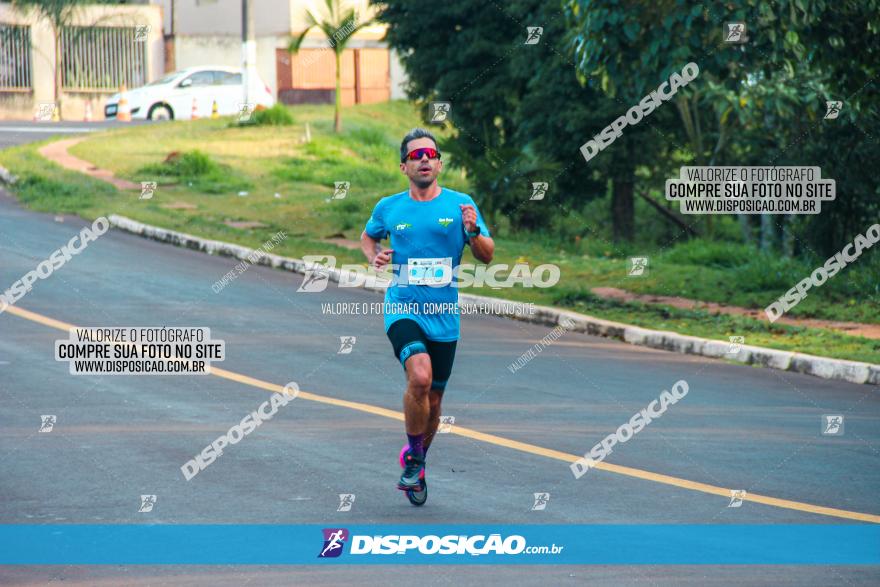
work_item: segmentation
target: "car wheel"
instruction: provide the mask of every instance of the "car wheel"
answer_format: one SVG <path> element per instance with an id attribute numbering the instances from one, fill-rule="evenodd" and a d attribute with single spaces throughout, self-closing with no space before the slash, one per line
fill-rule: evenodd
<path id="1" fill-rule="evenodd" d="M 148 116 L 149 120 L 173 120 L 173 113 L 170 108 L 166 105 L 162 104 L 155 104 L 150 110 Z"/>

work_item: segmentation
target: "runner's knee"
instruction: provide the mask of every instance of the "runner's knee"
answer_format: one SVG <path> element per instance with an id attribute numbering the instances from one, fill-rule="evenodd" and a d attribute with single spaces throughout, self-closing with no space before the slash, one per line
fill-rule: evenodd
<path id="1" fill-rule="evenodd" d="M 411 356 L 406 363 L 406 367 L 407 377 L 410 384 L 411 388 L 418 392 L 427 394 L 430 388 L 432 381 L 431 363 L 429 356 L 425 353 L 420 353 Z"/>

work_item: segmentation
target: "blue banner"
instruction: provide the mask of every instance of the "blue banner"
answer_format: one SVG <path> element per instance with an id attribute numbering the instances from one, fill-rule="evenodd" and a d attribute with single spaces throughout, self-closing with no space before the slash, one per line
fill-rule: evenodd
<path id="1" fill-rule="evenodd" d="M 880 565 L 880 525 L 837 525 L 361 525 L 70 525 L 0 525 L 0 564 L 32 565 L 171 564 L 251 564 L 270 565 L 301 564 L 646 564 L 779 565 L 783 564 Z"/>

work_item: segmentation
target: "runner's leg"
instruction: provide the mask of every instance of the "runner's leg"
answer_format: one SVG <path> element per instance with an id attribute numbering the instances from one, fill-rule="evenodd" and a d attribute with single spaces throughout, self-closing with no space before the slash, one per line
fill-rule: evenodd
<path id="1" fill-rule="evenodd" d="M 406 432 L 414 452 L 423 456 L 425 435 L 428 430 L 429 425 L 430 407 L 429 394 L 432 378 L 431 361 L 429 355 L 424 352 L 412 355 L 406 359 L 405 366 L 407 377 L 407 387 L 403 400 Z"/>
<path id="2" fill-rule="evenodd" d="M 427 430 L 425 434 L 424 443 L 424 449 L 426 453 L 438 428 L 441 414 L 441 406 L 443 394 L 441 390 L 431 389 L 429 395 L 429 406 L 430 406 Z"/>
<path id="3" fill-rule="evenodd" d="M 444 391 L 452 370 L 457 342 L 438 342 L 429 340 L 426 345 L 431 361 L 433 379 L 429 395 L 429 404 L 430 408 L 427 428 L 424 441 L 425 453 L 431 444 L 437 431 L 442 410 L 441 406 Z"/>
<path id="4" fill-rule="evenodd" d="M 403 398 L 406 431 L 410 446 L 423 458 L 423 439 L 428 426 L 429 406 L 428 393 L 432 380 L 431 363 L 427 348 L 428 341 L 417 322 L 411 319 L 401 319 L 394 322 L 387 331 L 387 335 L 392 345 L 394 353 L 403 367 L 406 375 L 407 385 Z"/>
<path id="5" fill-rule="evenodd" d="M 430 403 L 428 398 L 432 380 L 431 360 L 427 350 L 427 340 L 418 324 L 412 319 L 402 319 L 394 322 L 386 332 L 392 344 L 395 354 L 406 372 L 407 385 L 403 397 L 403 404 L 408 445 L 401 453 L 401 464 L 404 470 L 397 485 L 398 489 L 406 490 L 409 500 L 417 505 L 424 504 L 426 485 L 424 478 L 424 436 L 427 429 L 430 410 Z M 416 496 L 416 490 L 421 497 L 417 504 L 414 500 Z"/>

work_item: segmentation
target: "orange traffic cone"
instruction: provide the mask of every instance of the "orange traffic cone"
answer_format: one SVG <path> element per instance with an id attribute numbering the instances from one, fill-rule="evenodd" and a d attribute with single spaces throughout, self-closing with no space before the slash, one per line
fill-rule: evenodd
<path id="1" fill-rule="evenodd" d="M 117 108 L 117 113 L 116 117 L 118 121 L 131 121 L 131 114 L 126 95 L 126 86 L 123 82 L 120 89 L 120 96 Z"/>
<path id="2" fill-rule="evenodd" d="M 219 118 L 218 107 L 218 105 L 216 99 L 214 99 L 212 105 L 211 119 L 215 119 Z"/>
<path id="3" fill-rule="evenodd" d="M 197 100 L 194 96 L 192 103 L 191 114 L 191 120 L 195 120 L 199 118 L 198 113 L 197 104 Z"/>

